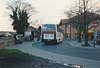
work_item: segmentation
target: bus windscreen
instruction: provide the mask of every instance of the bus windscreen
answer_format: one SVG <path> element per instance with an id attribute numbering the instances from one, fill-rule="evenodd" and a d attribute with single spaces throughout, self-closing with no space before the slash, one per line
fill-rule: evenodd
<path id="1" fill-rule="evenodd" d="M 47 30 L 54 31 L 56 30 L 56 26 L 53 24 L 45 24 L 42 26 L 42 30 L 45 31 Z"/>

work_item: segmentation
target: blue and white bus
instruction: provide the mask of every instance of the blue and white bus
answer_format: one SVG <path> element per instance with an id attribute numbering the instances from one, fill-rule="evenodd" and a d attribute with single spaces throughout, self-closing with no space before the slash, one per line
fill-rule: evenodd
<path id="1" fill-rule="evenodd" d="M 54 42 L 52 43 L 57 43 L 62 42 L 63 38 L 63 33 L 62 33 L 59 25 L 53 24 L 44 24 L 42 25 L 41 34 L 41 38 L 42 42 L 46 43 L 45 44 L 50 43 Z"/>

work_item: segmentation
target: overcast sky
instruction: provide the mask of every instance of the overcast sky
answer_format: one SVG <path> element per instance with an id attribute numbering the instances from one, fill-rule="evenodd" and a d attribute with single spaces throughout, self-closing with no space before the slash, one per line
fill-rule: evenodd
<path id="1" fill-rule="evenodd" d="M 67 18 L 64 16 L 64 12 L 71 4 L 72 6 L 73 0 L 24 0 L 22 1 L 29 2 L 31 5 L 32 3 L 32 7 L 33 5 L 39 13 L 35 14 L 34 17 L 31 18 L 31 22 L 34 22 L 34 20 L 39 20 L 39 23 L 43 23 L 41 24 L 48 23 L 53 23 L 57 24 L 61 21 L 59 20 L 62 19 Z M 12 31 L 13 30 L 11 24 L 12 22 L 8 15 L 7 16 L 8 12 L 7 14 L 8 10 L 6 8 L 6 3 L 11 1 L 15 1 L 13 0 L 0 0 L 0 31 L 9 31 L 7 30 Z"/>

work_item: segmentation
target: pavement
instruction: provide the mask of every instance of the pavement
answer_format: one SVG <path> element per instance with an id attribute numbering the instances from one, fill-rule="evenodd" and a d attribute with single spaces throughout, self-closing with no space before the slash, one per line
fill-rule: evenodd
<path id="1" fill-rule="evenodd" d="M 29 53 L 35 56 L 37 56 L 48 59 L 63 63 L 70 64 L 80 65 L 84 67 L 82 68 L 100 68 L 100 61 L 92 60 L 81 58 L 74 57 L 70 56 L 63 55 L 50 52 L 48 52 L 43 50 L 37 49 L 39 48 L 32 47 L 33 42 L 34 43 L 38 43 L 37 44 L 42 41 L 34 41 L 32 42 L 25 42 L 22 44 L 14 45 L 10 47 L 6 47 L 6 49 L 18 49 L 24 52 Z M 77 43 L 77 41 L 69 41 L 69 45 L 71 45 L 73 47 L 85 48 L 96 49 L 100 49 L 100 46 L 96 46 L 96 48 L 90 47 L 84 47 L 80 46 L 85 43 L 84 42 L 80 43 Z"/>
<path id="2" fill-rule="evenodd" d="M 94 46 L 93 42 L 94 43 L 93 39 L 91 42 L 91 40 L 88 42 L 90 46 L 80 46 L 85 44 L 85 41 L 80 42 L 74 41 L 70 41 L 69 44 L 70 45 L 73 47 L 83 48 L 87 49 L 100 49 L 100 44 L 95 44 Z M 95 48 L 94 47 L 95 45 Z"/>

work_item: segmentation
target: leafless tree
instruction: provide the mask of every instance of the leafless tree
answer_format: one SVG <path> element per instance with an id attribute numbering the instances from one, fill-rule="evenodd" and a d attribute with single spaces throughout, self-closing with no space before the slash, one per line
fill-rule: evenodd
<path id="1" fill-rule="evenodd" d="M 65 13 L 69 19 L 69 23 L 76 28 L 79 32 L 79 39 L 81 39 L 80 36 L 82 31 L 83 31 L 85 39 L 85 45 L 89 45 L 88 42 L 88 30 L 92 28 L 92 27 L 93 26 L 89 27 L 89 24 L 93 22 L 94 21 L 99 20 L 100 15 L 99 17 L 100 8 L 99 5 L 100 1 L 98 0 L 93 1 L 95 0 L 79 0 L 79 2 L 75 2 L 75 5 L 71 7 L 68 11 L 65 11 Z"/>

